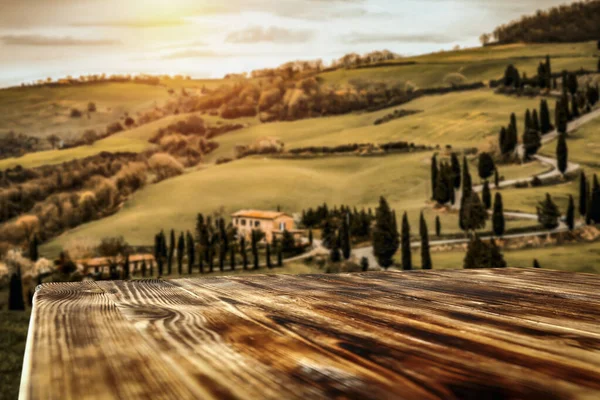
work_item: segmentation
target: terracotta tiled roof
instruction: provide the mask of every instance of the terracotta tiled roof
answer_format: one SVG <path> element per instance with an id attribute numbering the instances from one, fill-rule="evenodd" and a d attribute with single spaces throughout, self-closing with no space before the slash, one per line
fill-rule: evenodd
<path id="1" fill-rule="evenodd" d="M 89 266 L 90 267 L 96 267 L 105 266 L 109 265 L 109 259 L 104 257 L 97 258 L 93 258 L 89 259 L 77 260 L 76 263 Z M 137 255 L 131 255 L 129 258 L 130 263 L 140 262 L 144 260 L 148 262 L 150 261 L 154 262 L 154 256 L 149 254 L 139 254 Z M 121 263 L 124 261 L 120 257 L 117 262 Z"/>
<path id="2" fill-rule="evenodd" d="M 250 210 L 241 210 L 231 215 L 233 217 L 251 218 L 273 220 L 279 217 L 284 216 L 290 216 L 287 214 L 282 212 L 272 211 Z"/>

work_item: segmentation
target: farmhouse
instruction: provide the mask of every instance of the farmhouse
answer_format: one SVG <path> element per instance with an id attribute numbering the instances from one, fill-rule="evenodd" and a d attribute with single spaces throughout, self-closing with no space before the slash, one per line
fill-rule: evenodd
<path id="1" fill-rule="evenodd" d="M 272 242 L 274 237 L 276 238 L 281 236 L 285 230 L 292 233 L 297 240 L 300 240 L 303 231 L 296 229 L 294 219 L 286 213 L 274 211 L 246 210 L 241 210 L 231 215 L 233 226 L 237 228 L 239 234 L 249 239 L 252 230 L 260 230 L 265 233 L 265 238 L 268 243 Z"/>

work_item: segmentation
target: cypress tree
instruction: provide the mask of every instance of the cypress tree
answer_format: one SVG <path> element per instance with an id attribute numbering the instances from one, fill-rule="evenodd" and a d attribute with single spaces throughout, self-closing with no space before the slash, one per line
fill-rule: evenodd
<path id="1" fill-rule="evenodd" d="M 151 260 L 149 270 L 149 276 L 152 277 L 154 276 L 154 264 Z"/>
<path id="2" fill-rule="evenodd" d="M 525 123 L 524 121 L 525 126 L 524 129 L 525 131 L 533 128 L 533 125 L 531 113 L 529 109 L 527 109 L 525 115 Z"/>
<path id="3" fill-rule="evenodd" d="M 393 257 L 398 248 L 399 244 L 398 234 L 394 215 L 384 197 L 380 197 L 379 204 L 375 214 L 375 224 L 372 235 L 373 252 L 379 264 L 386 269 L 390 267 L 393 263 Z"/>
<path id="4" fill-rule="evenodd" d="M 493 229 L 495 235 L 500 237 L 504 234 L 505 228 L 505 220 L 503 210 L 503 204 L 502 197 L 500 193 L 496 193 L 495 197 L 493 213 L 492 217 Z"/>
<path id="5" fill-rule="evenodd" d="M 538 216 L 538 220 L 544 228 L 549 229 L 554 229 L 559 226 L 559 219 L 561 215 L 555 203 L 553 202 L 549 193 L 547 193 L 544 201 L 539 202 L 537 209 Z"/>
<path id="6" fill-rule="evenodd" d="M 436 236 L 439 237 L 441 236 L 441 222 L 439 216 L 436 216 L 436 221 L 435 219 L 436 227 Z"/>
<path id="7" fill-rule="evenodd" d="M 367 272 L 369 267 L 369 263 L 368 258 L 363 256 L 360 261 L 361 268 L 363 272 Z"/>
<path id="8" fill-rule="evenodd" d="M 210 273 L 214 272 L 214 247 L 213 242 L 211 239 L 207 254 L 207 258 L 209 270 Z"/>
<path id="9" fill-rule="evenodd" d="M 491 155 L 486 152 L 482 152 L 479 156 L 478 171 L 480 178 L 485 180 L 492 176 L 495 170 L 495 164 L 493 159 Z"/>
<path id="10" fill-rule="evenodd" d="M 584 171 L 582 171 L 580 176 L 579 195 L 579 212 L 581 217 L 585 217 L 587 213 L 587 205 L 589 197 L 587 181 L 586 176 Z"/>
<path id="11" fill-rule="evenodd" d="M 330 252 L 330 260 L 332 263 L 336 263 L 341 261 L 341 255 L 338 243 L 337 241 L 333 241 L 333 243 Z"/>
<path id="12" fill-rule="evenodd" d="M 435 200 L 441 205 L 448 203 L 452 197 L 452 193 L 454 189 L 452 180 L 450 174 L 450 167 L 446 163 L 442 163 L 439 172 L 437 176 L 437 182 L 435 186 L 435 190 L 433 198 Z"/>
<path id="13" fill-rule="evenodd" d="M 570 73 L 568 74 L 567 85 L 568 89 L 572 96 L 573 96 L 577 93 L 578 87 L 578 82 L 577 77 L 574 73 Z"/>
<path id="14" fill-rule="evenodd" d="M 435 198 L 436 188 L 437 183 L 439 178 L 438 179 L 439 170 L 438 172 L 437 154 L 432 155 L 431 164 L 431 179 L 432 199 L 434 199 Z"/>
<path id="15" fill-rule="evenodd" d="M 556 128 L 559 133 L 566 134 L 567 130 L 568 116 L 565 109 L 569 107 L 565 104 L 563 100 L 559 100 L 556 102 L 555 115 L 555 122 Z"/>
<path id="16" fill-rule="evenodd" d="M 459 189 L 461 184 L 461 169 L 460 162 L 459 162 L 457 154 L 453 152 L 451 155 L 451 166 L 453 178 L 453 185 L 455 189 Z"/>
<path id="17" fill-rule="evenodd" d="M 224 271 L 225 261 L 227 253 L 227 251 L 223 243 L 220 243 L 218 247 L 219 247 L 219 269 L 222 273 Z"/>
<path id="18" fill-rule="evenodd" d="M 308 236 L 309 245 L 312 246 L 313 244 L 313 233 L 312 229 L 313 228 L 309 229 Z"/>
<path id="19" fill-rule="evenodd" d="M 430 253 L 429 242 L 429 238 L 427 225 L 422 212 L 421 211 L 420 220 L 420 225 L 421 247 L 421 261 L 422 269 L 432 269 L 432 262 Z"/>
<path id="20" fill-rule="evenodd" d="M 141 271 L 142 277 L 146 277 L 147 271 L 147 265 L 145 260 L 143 260 L 142 263 L 141 267 Z"/>
<path id="21" fill-rule="evenodd" d="M 536 131 L 532 129 L 529 129 L 524 132 L 522 140 L 523 144 L 524 152 L 524 156 L 525 160 L 529 160 L 531 156 L 537 153 L 537 152 L 541 146 L 541 138 L 540 134 Z"/>
<path id="22" fill-rule="evenodd" d="M 323 246 L 330 249 L 336 239 L 335 238 L 335 230 L 331 223 L 331 222 L 328 217 L 324 223 L 322 230 L 322 234 L 321 234 Z"/>
<path id="23" fill-rule="evenodd" d="M 408 213 L 404 212 L 402 222 L 401 242 L 402 244 L 402 266 L 404 270 L 412 270 L 412 259 L 410 237 L 410 226 L 408 220 L 407 214 Z"/>
<path id="24" fill-rule="evenodd" d="M 268 268 L 270 269 L 272 268 L 271 257 L 271 246 L 268 242 L 266 245 L 266 256 L 265 254 L 266 259 L 266 263 Z"/>
<path id="25" fill-rule="evenodd" d="M 580 116 L 579 107 L 577 102 L 577 98 L 576 96 L 572 96 L 571 103 L 571 114 L 574 119 L 579 118 Z"/>
<path id="26" fill-rule="evenodd" d="M 175 234 L 174 230 L 171 230 L 170 235 L 170 242 L 168 256 L 168 275 L 171 275 L 172 271 L 172 266 L 175 249 L 176 245 Z"/>
<path id="27" fill-rule="evenodd" d="M 516 146 L 518 138 L 518 134 L 517 121 L 515 113 L 511 113 L 510 119 L 511 143 L 510 141 L 511 147 L 511 151 L 513 151 Z"/>
<path id="28" fill-rule="evenodd" d="M 545 69 L 546 86 L 549 90 L 551 88 L 551 84 L 552 72 L 550 56 L 548 55 L 546 56 Z"/>
<path id="29" fill-rule="evenodd" d="M 193 273 L 193 268 L 196 260 L 195 259 L 195 244 L 194 239 L 191 233 L 188 230 L 187 235 L 187 247 L 188 269 L 188 273 L 191 274 Z"/>
<path id="30" fill-rule="evenodd" d="M 240 252 L 242 257 L 243 269 L 246 270 L 248 269 L 248 261 L 246 247 L 245 237 L 243 235 L 240 240 Z"/>
<path id="31" fill-rule="evenodd" d="M 230 247 L 229 245 L 230 257 L 230 266 L 232 271 L 234 271 L 236 267 L 235 247 L 236 246 L 231 245 Z"/>
<path id="32" fill-rule="evenodd" d="M 542 268 L 541 267 L 537 259 L 534 259 L 533 262 L 533 268 L 540 269 L 538 268 Z"/>
<path id="33" fill-rule="evenodd" d="M 546 134 L 552 130 L 552 127 L 550 121 L 550 113 L 548 105 L 546 100 L 542 98 L 540 106 L 540 129 L 542 134 Z"/>
<path id="34" fill-rule="evenodd" d="M 254 270 L 259 269 L 259 264 L 260 264 L 259 260 L 259 256 L 258 251 L 254 251 L 256 252 L 253 252 Z"/>
<path id="35" fill-rule="evenodd" d="M 460 211 L 460 226 L 465 231 L 474 231 L 485 227 L 485 223 L 488 218 L 488 214 L 479 197 L 476 192 L 471 192 L 465 199 Z"/>
<path id="36" fill-rule="evenodd" d="M 569 195 L 569 200 L 568 207 L 566 217 L 566 224 L 571 232 L 574 228 L 575 224 L 574 220 L 575 216 L 575 208 L 573 196 Z"/>
<path id="37" fill-rule="evenodd" d="M 566 135 L 564 133 L 559 134 L 558 139 L 556 151 L 557 161 L 557 166 L 560 172 L 564 175 L 567 170 L 568 164 L 568 150 L 566 140 Z"/>
<path id="38" fill-rule="evenodd" d="M 283 265 L 283 252 L 282 247 L 280 244 L 277 248 L 277 263 L 278 267 L 282 267 Z"/>
<path id="39" fill-rule="evenodd" d="M 506 154 L 508 152 L 507 147 L 508 149 L 508 133 L 505 127 L 502 127 L 500 131 L 499 138 L 499 147 L 502 154 Z"/>
<path id="40" fill-rule="evenodd" d="M 506 263 L 500 250 L 492 239 L 489 244 L 484 242 L 476 235 L 469 242 L 463 265 L 464 269 L 490 268 L 502 268 L 506 267 Z"/>
<path id="41" fill-rule="evenodd" d="M 181 232 L 179 238 L 178 237 L 177 250 L 178 275 L 182 275 L 183 271 L 183 260 L 185 252 L 185 241 L 183 232 Z"/>
<path id="42" fill-rule="evenodd" d="M 482 200 L 486 210 L 488 210 L 492 207 L 491 200 L 491 194 L 488 181 L 486 180 L 483 187 L 482 194 Z"/>
<path id="43" fill-rule="evenodd" d="M 534 108 L 532 115 L 532 129 L 536 131 L 536 132 L 540 132 L 541 130 L 540 123 L 537 110 L 535 109 Z"/>
<path id="44" fill-rule="evenodd" d="M 591 193 L 590 203 L 588 206 L 588 217 L 591 223 L 597 224 L 600 223 L 600 185 L 598 181 L 597 175 L 594 175 L 592 188 Z"/>
<path id="45" fill-rule="evenodd" d="M 129 279 L 130 275 L 130 269 L 129 254 L 126 254 L 125 259 L 123 265 L 123 269 L 122 276 L 123 280 L 125 280 Z"/>
<path id="46" fill-rule="evenodd" d="M 23 290 L 21 274 L 20 267 L 17 267 L 15 272 L 11 276 L 9 287 L 9 300 L 8 309 L 11 311 L 25 311 L 25 304 L 23 296 Z"/>
<path id="47" fill-rule="evenodd" d="M 466 155 L 463 159 L 463 172 L 462 181 L 463 187 L 462 185 L 462 190 L 463 198 L 465 194 L 466 195 L 470 194 L 472 190 L 472 181 L 466 157 Z"/>
<path id="48" fill-rule="evenodd" d="M 350 258 L 351 252 L 351 248 L 350 229 L 348 223 L 348 219 L 349 215 L 348 214 L 342 218 L 342 222 L 341 237 L 341 247 L 343 258 L 347 260 Z"/>
<path id="49" fill-rule="evenodd" d="M 30 260 L 34 262 L 38 261 L 39 257 L 38 247 L 39 245 L 39 240 L 37 234 L 34 234 L 33 237 L 30 242 L 29 251 L 29 256 Z"/>

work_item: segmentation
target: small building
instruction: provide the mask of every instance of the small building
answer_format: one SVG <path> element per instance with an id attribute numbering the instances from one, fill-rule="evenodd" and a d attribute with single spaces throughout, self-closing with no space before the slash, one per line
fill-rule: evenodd
<path id="1" fill-rule="evenodd" d="M 274 237 L 281 237 L 286 230 L 294 235 L 296 240 L 300 241 L 304 231 L 296 229 L 293 217 L 283 212 L 273 211 L 247 210 L 241 210 L 231 215 L 233 226 L 238 229 L 238 234 L 249 240 L 251 235 L 252 230 L 260 230 L 265 234 L 265 238 L 268 243 L 272 242 Z"/>

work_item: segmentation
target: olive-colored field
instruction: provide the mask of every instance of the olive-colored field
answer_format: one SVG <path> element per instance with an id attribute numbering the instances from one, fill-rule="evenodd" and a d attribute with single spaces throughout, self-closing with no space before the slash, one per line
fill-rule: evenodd
<path id="1" fill-rule="evenodd" d="M 553 71 L 572 70 L 583 68 L 594 71 L 597 67 L 597 58 L 599 54 L 595 42 L 569 44 L 518 44 L 442 52 L 407 58 L 387 62 L 388 65 L 375 68 L 343 69 L 325 73 L 321 75 L 328 83 L 343 85 L 355 80 L 372 81 L 383 81 L 392 84 L 410 82 L 421 88 L 445 86 L 444 78 L 451 73 L 460 73 L 465 77 L 467 82 L 487 81 L 500 78 L 508 64 L 513 64 L 521 71 L 531 77 L 536 75 L 539 62 L 547 55 L 552 56 L 552 65 Z M 402 65 L 408 62 L 417 63 L 410 65 Z"/>
<path id="2" fill-rule="evenodd" d="M 20 380 L 30 316 L 30 312 L 8 311 L 0 311 L 0 400 L 10 400 L 18 398 Z"/>
<path id="3" fill-rule="evenodd" d="M 303 160 L 285 160 L 255 157 L 192 172 L 145 188 L 134 195 L 116 215 L 78 227 L 42 247 L 43 253 L 56 254 L 58 249 L 76 237 L 88 237 L 96 241 L 107 236 L 122 235 L 133 245 L 151 244 L 154 234 L 162 229 L 193 230 L 197 212 L 211 213 L 222 209 L 226 216 L 235 211 L 246 208 L 274 209 L 279 205 L 282 209 L 293 213 L 327 202 L 330 206 L 344 204 L 360 207 L 376 207 L 379 196 L 385 196 L 398 213 L 408 211 L 412 226 L 417 230 L 419 213 L 424 208 L 432 230 L 436 212 L 424 203 L 430 196 L 430 164 L 431 151 L 374 157 L 341 156 Z M 547 169 L 544 165 L 534 163 L 523 166 L 512 166 L 500 172 L 508 178 L 525 176 Z M 444 212 L 440 213 L 445 234 L 458 231 L 457 214 Z M 509 228 L 531 226 L 536 221 L 515 221 L 508 224 Z"/>

